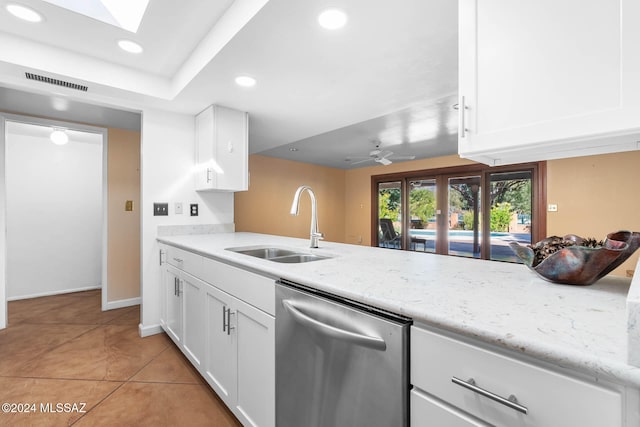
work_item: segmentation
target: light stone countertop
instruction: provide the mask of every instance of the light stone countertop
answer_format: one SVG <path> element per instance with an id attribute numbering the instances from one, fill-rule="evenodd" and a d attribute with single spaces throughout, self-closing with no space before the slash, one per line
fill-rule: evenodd
<path id="1" fill-rule="evenodd" d="M 631 280 L 610 275 L 590 286 L 574 286 L 553 284 L 541 279 L 522 265 L 516 264 L 343 244 L 321 241 L 319 249 L 308 249 L 309 240 L 250 233 L 220 233 L 158 237 L 159 241 L 276 278 L 283 278 L 410 317 L 414 320 L 509 349 L 555 365 L 579 371 L 591 376 L 636 387 L 640 387 L 640 368 L 627 364 L 627 326 L 626 299 Z M 260 245 L 284 247 L 331 256 L 331 259 L 299 264 L 282 264 L 228 251 L 224 248 Z"/>

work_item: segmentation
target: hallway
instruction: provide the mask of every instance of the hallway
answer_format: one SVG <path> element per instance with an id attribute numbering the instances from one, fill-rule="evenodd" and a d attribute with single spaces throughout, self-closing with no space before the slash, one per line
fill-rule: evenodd
<path id="1" fill-rule="evenodd" d="M 23 300 L 8 302 L 8 328 L 0 331 L 0 402 L 4 405 L 0 417 L 0 425 L 23 426 L 174 426 L 178 425 L 223 427 L 240 425 L 228 410 L 165 334 L 142 338 L 138 337 L 139 306 L 101 312 L 99 290 Z"/>

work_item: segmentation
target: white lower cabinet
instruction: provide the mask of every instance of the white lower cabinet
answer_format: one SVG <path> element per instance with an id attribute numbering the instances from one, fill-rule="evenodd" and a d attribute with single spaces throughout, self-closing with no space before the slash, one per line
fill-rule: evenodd
<path id="1" fill-rule="evenodd" d="M 184 352 L 187 357 L 196 368 L 200 370 L 205 354 L 205 295 L 207 284 L 201 280 L 186 273 L 182 273 L 180 286 L 182 295 L 184 312 L 183 317 L 184 322 L 183 329 L 183 346 Z"/>
<path id="2" fill-rule="evenodd" d="M 275 291 L 275 281 L 271 279 L 207 258 L 177 248 L 160 246 L 164 253 L 161 257 L 161 267 L 163 290 L 161 325 L 165 331 L 244 426 L 275 427 L 275 316 L 265 310 L 274 311 Z"/>
<path id="3" fill-rule="evenodd" d="M 208 284 L 206 293 L 207 359 L 205 370 L 205 379 L 231 408 L 245 426 L 275 426 L 275 336 L 274 331 L 275 321 L 274 317 Z"/>
<path id="4" fill-rule="evenodd" d="M 555 426 L 608 427 L 624 427 L 624 389 L 612 385 L 608 386 L 590 378 L 582 379 L 500 353 L 432 331 L 413 326 L 411 330 L 411 382 L 414 386 L 411 397 L 411 426 L 481 426 L 488 425 L 518 427 L 551 427 Z"/>
<path id="5" fill-rule="evenodd" d="M 164 324 L 165 331 L 176 344 L 180 345 L 182 341 L 182 300 L 179 286 L 180 270 L 169 264 L 164 264 L 163 276 L 165 302 L 166 306 Z"/>

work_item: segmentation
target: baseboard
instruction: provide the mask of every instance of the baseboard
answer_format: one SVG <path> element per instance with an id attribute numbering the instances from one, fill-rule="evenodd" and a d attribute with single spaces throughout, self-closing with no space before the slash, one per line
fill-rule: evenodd
<path id="1" fill-rule="evenodd" d="M 141 304 L 141 300 L 140 296 L 135 298 L 125 299 L 121 300 L 111 301 L 106 303 L 103 311 L 111 310 L 116 309 L 133 306 Z"/>
<path id="2" fill-rule="evenodd" d="M 71 293 L 86 291 L 92 290 L 101 289 L 101 286 L 93 286 L 78 288 L 69 289 L 61 290 L 55 290 L 39 293 L 10 297 L 7 298 L 7 301 L 13 301 L 18 300 L 35 298 L 47 296 L 57 295 Z"/>
<path id="3" fill-rule="evenodd" d="M 139 334 L 141 338 L 165 332 L 164 331 L 160 324 L 148 326 L 143 326 L 141 322 L 139 325 Z"/>

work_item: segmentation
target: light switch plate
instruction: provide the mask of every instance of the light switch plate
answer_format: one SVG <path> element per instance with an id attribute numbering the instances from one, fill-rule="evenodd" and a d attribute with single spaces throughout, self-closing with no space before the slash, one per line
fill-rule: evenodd
<path id="1" fill-rule="evenodd" d="M 556 204 L 548 204 L 548 212 L 557 212 L 558 210 L 558 205 Z"/>
<path id="2" fill-rule="evenodd" d="M 190 215 L 193 216 L 198 216 L 198 204 L 190 204 Z"/>
<path id="3" fill-rule="evenodd" d="M 175 214 L 183 214 L 183 204 L 180 202 L 176 202 L 175 205 Z"/>
<path id="4" fill-rule="evenodd" d="M 168 216 L 168 203 L 154 203 L 154 216 Z"/>

